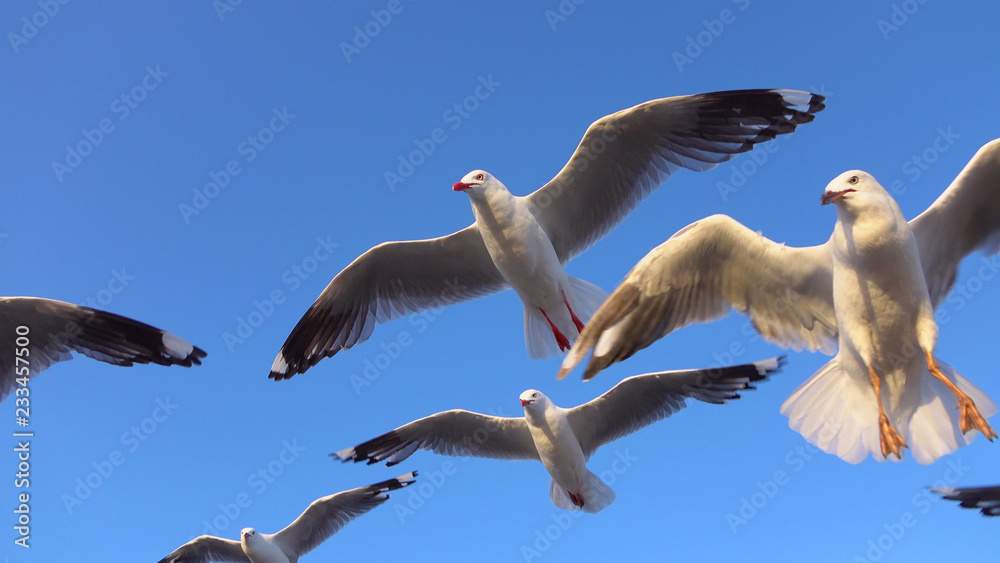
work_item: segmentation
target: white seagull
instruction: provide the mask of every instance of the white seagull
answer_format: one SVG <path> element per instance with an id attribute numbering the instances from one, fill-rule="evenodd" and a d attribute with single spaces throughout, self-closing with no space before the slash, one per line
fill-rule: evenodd
<path id="1" fill-rule="evenodd" d="M 352 520 L 385 502 L 391 497 L 384 493 L 402 488 L 414 482 L 417 472 L 412 472 L 389 480 L 323 497 L 314 501 L 294 522 L 275 534 L 258 533 L 254 528 L 242 528 L 240 542 L 207 535 L 201 536 L 181 546 L 162 560 L 158 563 L 206 563 L 213 562 L 266 563 L 296 563 L 300 557 L 318 547 Z"/>
<path id="2" fill-rule="evenodd" d="M 721 368 L 659 372 L 629 377 L 598 398 L 571 409 L 560 408 L 538 390 L 527 390 L 519 396 L 526 416 L 515 418 L 490 416 L 463 410 L 450 410 L 417 420 L 359 445 L 332 454 L 344 461 L 375 463 L 385 460 L 391 466 L 403 461 L 419 448 L 439 454 L 517 460 L 539 460 L 552 478 L 549 489 L 550 498 L 558 508 L 597 513 L 615 500 L 615 493 L 596 475 L 587 469 L 586 462 L 599 447 L 637 431 L 684 408 L 687 397 L 717 405 L 739 397 L 738 390 L 754 389 L 751 383 L 762 380 L 779 369 L 783 362 L 781 357 L 750 364 Z"/>
<path id="3" fill-rule="evenodd" d="M 907 223 L 894 199 L 870 174 L 856 170 L 843 173 L 828 185 L 820 203 L 837 205 L 838 218 L 832 238 L 823 245 L 798 249 L 776 244 L 726 216 L 716 215 L 687 226 L 642 259 L 596 314 L 562 364 L 561 378 L 594 349 L 584 377 L 590 378 L 606 366 L 626 358 L 679 327 L 720 318 L 733 307 L 748 314 L 759 334 L 780 345 L 832 352 L 835 339 L 840 347 L 835 357 L 802 386 L 781 406 L 792 427 L 821 449 L 856 464 L 870 453 L 878 460 L 903 457 L 901 448 L 908 446 L 919 463 L 928 463 L 972 441 L 978 430 L 991 440 L 997 435 L 984 419 L 998 411 L 991 400 L 954 370 L 933 356 L 938 331 L 933 313 L 953 285 L 959 261 L 977 248 L 991 254 L 1000 250 L 1000 138 L 983 146 L 949 187 L 924 213 Z"/>
<path id="4" fill-rule="evenodd" d="M 757 144 L 791 132 L 825 107 L 822 96 L 794 90 L 743 90 L 658 99 L 603 117 L 590 126 L 569 161 L 551 181 L 527 197 L 514 196 L 497 178 L 482 170 L 472 171 L 452 187 L 469 195 L 476 223 L 451 235 L 433 239 L 380 244 L 361 255 L 335 277 L 292 330 L 273 363 L 269 377 L 278 380 L 290 378 L 326 358 L 368 339 L 377 323 L 487 295 L 513 286 L 524 304 L 525 341 L 530 357 L 545 358 L 568 348 L 606 293 L 588 282 L 568 277 L 562 266 L 606 234 L 674 172 L 681 168 L 706 171 Z"/>
<path id="5" fill-rule="evenodd" d="M 989 486 L 987 487 L 970 487 L 966 488 L 946 487 L 932 487 L 931 490 L 948 500 L 959 501 L 961 507 L 980 509 L 984 516 L 1000 516 L 1000 486 Z"/>
<path id="6" fill-rule="evenodd" d="M 162 365 L 181 365 L 187 367 L 200 363 L 207 353 L 186 341 L 152 326 L 115 314 L 51 299 L 31 297 L 1 297 L 0 302 L 0 402 L 20 385 L 55 363 L 71 359 L 74 351 L 103 362 L 121 366 L 154 363 Z"/>

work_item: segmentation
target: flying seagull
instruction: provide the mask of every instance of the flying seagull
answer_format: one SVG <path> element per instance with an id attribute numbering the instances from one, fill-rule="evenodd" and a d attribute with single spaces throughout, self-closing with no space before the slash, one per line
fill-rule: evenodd
<path id="1" fill-rule="evenodd" d="M 315 501 L 292 523 L 276 534 L 259 533 L 253 528 L 241 529 L 241 542 L 205 535 L 201 536 L 183 545 L 158 563 L 207 563 L 212 562 L 271 563 L 296 563 L 301 556 L 316 548 L 356 517 L 367 512 L 383 503 L 390 498 L 385 492 L 402 488 L 414 482 L 416 471 L 389 480 L 323 497 Z"/>
<path id="2" fill-rule="evenodd" d="M 991 486 L 987 487 L 964 488 L 942 487 L 931 487 L 932 491 L 943 496 L 944 499 L 958 501 L 961 507 L 981 509 L 982 514 L 986 516 L 1000 516 L 1000 486 Z"/>
<path id="3" fill-rule="evenodd" d="M 121 366 L 154 363 L 162 365 L 181 365 L 187 367 L 200 363 L 207 353 L 172 334 L 146 324 L 115 314 L 51 299 L 31 297 L 2 297 L 0 301 L 0 402 L 19 385 L 18 379 L 33 377 L 57 362 L 73 359 L 70 352 L 74 351 L 103 362 Z"/>
<path id="4" fill-rule="evenodd" d="M 781 412 L 789 417 L 790 425 L 821 449 L 856 464 L 870 453 L 877 459 L 902 458 L 902 448 L 909 446 L 918 462 L 928 463 L 970 442 L 978 430 L 991 440 L 997 435 L 984 419 L 997 411 L 992 401 L 953 369 L 933 356 L 938 330 L 933 313 L 953 285 L 959 261 L 976 249 L 992 254 L 1000 250 L 1000 138 L 983 146 L 949 187 L 924 213 L 907 223 L 893 198 L 870 174 L 856 170 L 843 173 L 828 185 L 820 203 L 835 204 L 839 218 L 830 241 L 816 247 L 794 248 L 772 242 L 726 216 L 716 215 L 687 226 L 642 259 L 594 316 L 564 362 L 558 376 L 563 377 L 593 349 L 584 377 L 589 379 L 606 366 L 625 359 L 679 327 L 721 318 L 733 307 L 748 314 L 760 335 L 783 346 L 833 352 L 838 343 L 838 354 L 784 403 Z"/>
<path id="5" fill-rule="evenodd" d="M 684 408 L 687 397 L 717 405 L 739 397 L 738 391 L 755 388 L 750 384 L 764 379 L 783 365 L 783 358 L 775 358 L 755 363 L 723 368 L 658 372 L 628 377 L 597 399 L 570 409 L 559 408 L 539 390 L 527 390 L 519 396 L 526 416 L 515 418 L 490 416 L 463 410 L 450 410 L 417 420 L 359 445 L 332 454 L 344 461 L 375 463 L 385 461 L 391 466 L 403 461 L 419 448 L 440 454 L 515 460 L 540 460 L 552 478 L 549 489 L 550 499 L 559 508 L 597 513 L 615 500 L 615 493 L 596 475 L 587 469 L 586 462 L 599 447 L 639 430 Z"/>
<path id="6" fill-rule="evenodd" d="M 279 381 L 304 372 L 322 359 L 367 340 L 378 323 L 491 294 L 512 286 L 524 304 L 525 341 L 530 357 L 543 358 L 567 349 L 607 293 L 588 282 L 568 277 L 562 266 L 606 234 L 673 173 L 681 168 L 704 172 L 760 143 L 794 131 L 799 124 L 810 122 L 824 107 L 823 96 L 792 90 L 742 90 L 658 99 L 603 117 L 590 126 L 569 161 L 551 181 L 527 197 L 514 196 L 494 175 L 475 169 L 452 187 L 469 195 L 476 223 L 451 235 L 427 240 L 382 243 L 361 255 L 336 276 L 294 327 L 273 363 L 269 377 Z"/>

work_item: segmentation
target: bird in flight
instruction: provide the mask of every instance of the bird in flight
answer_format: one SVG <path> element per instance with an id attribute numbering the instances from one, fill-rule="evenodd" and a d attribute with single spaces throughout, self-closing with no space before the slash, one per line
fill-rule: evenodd
<path id="1" fill-rule="evenodd" d="M 473 170 L 452 188 L 467 194 L 471 201 L 476 223 L 447 236 L 424 240 L 387 242 L 370 249 L 337 274 L 295 326 L 273 362 L 269 377 L 279 381 L 304 372 L 321 360 L 369 339 L 375 324 L 514 288 L 523 302 L 525 343 L 530 357 L 543 358 L 567 350 L 606 295 L 598 286 L 568 276 L 562 266 L 609 232 L 675 171 L 684 168 L 702 172 L 810 121 L 824 108 L 823 96 L 795 90 L 738 90 L 658 99 L 603 117 L 592 124 L 565 166 L 551 181 L 527 196 L 514 196 L 500 180 L 484 170 Z"/>
<path id="2" fill-rule="evenodd" d="M 583 375 L 587 380 L 610 364 L 621 361 L 669 333 L 688 324 L 719 319 L 733 307 L 749 315 L 755 329 L 771 342 L 797 349 L 837 351 L 837 355 L 785 402 L 782 408 L 793 428 L 821 449 L 856 464 L 870 453 L 877 459 L 902 458 L 902 448 L 909 447 L 918 461 L 926 464 L 970 442 L 979 431 L 992 441 L 996 434 L 985 419 L 998 411 L 991 399 L 933 354 L 939 329 L 933 314 L 954 284 L 959 261 L 977 249 L 994 255 L 1000 247 L 1000 138 L 982 147 L 947 189 L 925 212 L 907 223 L 893 197 L 868 173 L 856 170 L 843 173 L 827 186 L 820 203 L 835 205 L 839 217 L 831 239 L 820 246 L 797 248 L 776 244 L 726 216 L 716 215 L 687 226 L 643 258 L 599 309 L 562 364 L 558 377 L 564 376 L 594 350 Z"/>
<path id="3" fill-rule="evenodd" d="M 549 491 L 552 502 L 559 508 L 596 513 L 615 501 L 615 493 L 595 474 L 587 469 L 586 462 L 598 448 L 672 415 L 686 406 L 685 399 L 690 398 L 713 404 L 722 404 L 740 397 L 739 391 L 755 388 L 751 385 L 778 371 L 784 358 L 773 358 L 750 364 L 721 368 L 657 372 L 626 378 L 599 398 L 568 410 L 557 406 L 542 392 L 532 389 L 523 392 L 519 397 L 525 416 L 516 418 L 491 416 L 463 410 L 449 410 L 417 420 L 359 445 L 331 454 L 345 461 L 376 463 L 383 461 L 390 467 L 402 461 L 420 448 L 439 454 L 513 460 L 539 460 L 551 476 Z"/>
<path id="4" fill-rule="evenodd" d="M 275 534 L 260 533 L 253 528 L 245 528 L 241 530 L 239 542 L 208 535 L 201 536 L 181 546 L 158 563 L 206 563 L 213 562 L 262 563 L 296 563 L 301 556 L 315 549 L 356 517 L 369 511 L 391 498 L 386 492 L 400 489 L 414 482 L 417 472 L 412 472 L 389 480 L 323 497 L 313 502 L 294 522 Z"/>

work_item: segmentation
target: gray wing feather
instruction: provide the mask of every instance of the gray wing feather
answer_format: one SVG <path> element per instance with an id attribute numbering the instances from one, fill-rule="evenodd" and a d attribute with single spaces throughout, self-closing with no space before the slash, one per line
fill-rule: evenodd
<path id="1" fill-rule="evenodd" d="M 468 300 L 497 292 L 507 287 L 505 280 L 495 267 L 475 224 L 447 236 L 425 240 L 384 243 L 370 249 L 337 274 L 291 331 L 272 365 L 270 379 L 282 380 L 303 372 L 320 361 L 368 339 L 377 323 Z"/>
<path id="2" fill-rule="evenodd" d="M 836 344 L 837 324 L 833 304 L 831 257 L 828 243 L 815 247 L 793 248 L 768 240 L 725 215 L 715 215 L 687 226 L 644 257 L 592 317 L 564 360 L 559 375 L 564 377 L 592 348 L 594 352 L 583 377 L 588 380 L 610 364 L 623 360 L 673 331 L 693 323 L 713 321 L 724 316 L 733 308 L 749 315 L 754 327 L 765 338 L 783 346 L 833 352 Z"/>
<path id="3" fill-rule="evenodd" d="M 960 261 L 974 251 L 981 250 L 989 254 L 996 254 L 1000 249 L 1000 139 L 996 139 L 983 146 L 942 194 L 929 208 L 909 222 L 919 247 L 921 261 L 931 300 L 935 308 L 944 300 L 954 283 Z M 1000 268 L 994 259 L 991 273 Z"/>
<path id="4" fill-rule="evenodd" d="M 771 374 L 776 373 L 784 363 L 784 358 L 774 358 L 750 364 L 713 369 L 667 371 L 634 376 L 625 379 L 600 397 L 568 411 L 567 416 L 584 453 L 587 457 L 600 447 L 674 414 L 686 406 L 685 399 L 690 398 L 713 404 L 722 404 L 740 397 L 739 391 L 755 388 L 751 384 L 765 379 Z"/>
<path id="5" fill-rule="evenodd" d="M 798 125 L 812 121 L 813 114 L 824 109 L 822 96 L 791 90 L 742 90 L 665 98 L 647 102 L 601 118 L 589 127 L 576 150 L 562 170 L 551 181 L 528 197 L 532 210 L 549 237 L 561 261 L 565 262 L 583 251 L 609 231 L 674 172 L 681 168 L 697 171 L 708 170 L 740 153 L 751 150 L 754 145 L 794 131 Z"/>
<path id="6" fill-rule="evenodd" d="M 524 418 L 510 418 L 490 416 L 463 410 L 449 410 L 417 420 L 359 445 L 332 454 L 344 461 L 365 461 L 370 464 L 385 461 L 391 466 L 405 459 L 419 448 L 439 454 L 454 456 L 470 456 L 499 459 L 517 460 L 540 459 Z"/>

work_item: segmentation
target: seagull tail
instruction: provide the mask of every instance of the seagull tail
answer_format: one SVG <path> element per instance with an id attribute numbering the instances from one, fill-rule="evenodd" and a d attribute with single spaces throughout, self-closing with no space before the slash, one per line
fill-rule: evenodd
<path id="1" fill-rule="evenodd" d="M 567 491 L 553 479 L 550 483 L 549 493 L 553 504 L 559 508 L 570 511 L 581 510 L 588 513 L 595 513 L 599 512 L 611 504 L 616 498 L 615 492 L 598 476 L 588 470 L 588 485 L 580 494 L 583 499 L 583 507 L 579 507 L 574 504 Z"/>
<path id="2" fill-rule="evenodd" d="M 815 446 L 852 464 L 861 463 L 870 452 L 876 460 L 885 461 L 880 448 L 877 405 L 872 387 L 863 385 L 844 369 L 839 353 L 790 395 L 779 411 L 789 419 L 789 426 L 799 433 Z M 892 461 L 901 461 L 891 456 Z"/>
<path id="3" fill-rule="evenodd" d="M 530 358 L 535 359 L 544 359 L 556 356 L 560 351 L 548 323 L 537 307 L 531 306 L 526 304 L 524 310 L 524 334 L 526 347 Z"/>
<path id="4" fill-rule="evenodd" d="M 909 423 L 909 434 L 906 438 L 916 460 L 921 463 L 927 464 L 968 444 L 980 433 L 973 429 L 963 435 L 961 431 L 959 411 L 956 397 L 944 384 L 925 371 L 922 377 L 920 403 L 915 410 Z M 985 393 L 958 373 L 953 367 L 936 358 L 942 373 L 962 391 L 972 399 L 984 418 L 988 418 L 998 412 L 997 406 Z"/>
<path id="5" fill-rule="evenodd" d="M 602 510 L 611 504 L 617 498 L 615 493 L 598 475 L 588 471 L 589 483 L 589 490 L 583 493 L 585 501 L 583 511 L 590 513 L 596 513 Z"/>
<path id="6" fill-rule="evenodd" d="M 574 309 L 581 321 L 585 324 L 589 322 L 591 318 L 609 296 L 608 292 L 596 285 L 578 278 L 570 277 L 569 280 L 571 288 L 575 298 L 573 303 Z"/>

